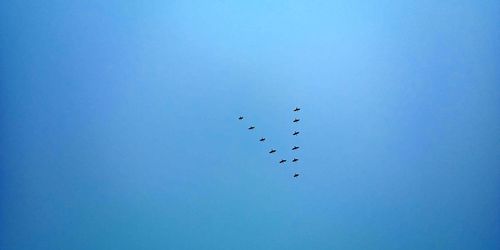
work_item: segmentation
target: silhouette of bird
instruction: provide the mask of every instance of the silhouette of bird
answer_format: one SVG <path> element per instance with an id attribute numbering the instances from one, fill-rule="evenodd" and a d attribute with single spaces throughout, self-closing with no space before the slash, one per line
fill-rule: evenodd
<path id="1" fill-rule="evenodd" d="M 255 129 L 255 126 L 250 126 L 248 129 L 250 130 Z"/>
<path id="2" fill-rule="evenodd" d="M 283 159 L 282 160 L 281 159 L 279 163 L 282 164 L 280 163 L 284 163 L 288 160 Z"/>
<path id="3" fill-rule="evenodd" d="M 266 140 L 265 138 L 260 138 L 262 139 L 258 140 L 262 142 Z"/>
<path id="4" fill-rule="evenodd" d="M 297 107 L 292 111 L 296 112 L 301 110 L 301 109 Z"/>
<path id="5" fill-rule="evenodd" d="M 301 147 L 295 146 L 291 149 L 294 150 L 296 150 L 300 148 Z"/>
<path id="6" fill-rule="evenodd" d="M 272 150 L 268 152 L 271 154 L 276 152 L 276 150 L 275 149 L 270 149 Z"/>
<path id="7" fill-rule="evenodd" d="M 245 117 L 241 116 L 237 119 L 241 120 L 244 119 L 244 118 Z"/>
<path id="8" fill-rule="evenodd" d="M 295 123 L 300 121 L 301 120 L 296 118 L 292 121 Z"/>
<path id="9" fill-rule="evenodd" d="M 299 176 L 299 175 L 300 174 L 296 173 L 292 176 L 295 178 Z"/>
<path id="10" fill-rule="evenodd" d="M 293 135 L 297 135 L 301 132 L 296 131 L 293 133 Z"/>
<path id="11" fill-rule="evenodd" d="M 292 161 L 292 162 L 296 162 L 300 160 L 296 158 L 295 157 Z"/>

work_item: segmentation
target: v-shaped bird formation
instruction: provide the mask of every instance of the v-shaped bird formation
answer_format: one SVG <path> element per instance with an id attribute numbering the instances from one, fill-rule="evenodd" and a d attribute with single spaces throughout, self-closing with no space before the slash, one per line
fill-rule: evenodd
<path id="1" fill-rule="evenodd" d="M 295 145 L 294 144 L 291 148 L 291 152 L 295 152 L 300 149 L 300 147 Z M 283 165 L 287 164 L 287 159 L 283 159 L 279 160 L 278 164 Z M 291 159 L 291 163 L 296 164 L 298 164 L 299 158 L 293 157 L 293 159 Z M 274 154 L 278 151 L 274 148 L 270 148 L 269 154 Z M 294 130 L 294 132 L 290 135 L 294 136 L 298 136 L 300 132 L 301 131 Z M 300 122 L 300 118 L 296 118 L 291 122 L 294 124 Z M 257 126 L 251 125 L 248 128 L 248 130 L 255 130 Z M 258 140 L 262 143 L 266 141 L 266 137 L 262 137 Z M 299 112 L 301 109 L 297 107 L 292 111 L 295 113 Z M 297 173 L 293 173 L 293 178 L 297 178 L 301 174 Z M 239 116 L 238 119 L 240 121 L 244 119 L 244 116 Z M 297 126 L 299 125 L 295 125 L 293 126 Z"/>

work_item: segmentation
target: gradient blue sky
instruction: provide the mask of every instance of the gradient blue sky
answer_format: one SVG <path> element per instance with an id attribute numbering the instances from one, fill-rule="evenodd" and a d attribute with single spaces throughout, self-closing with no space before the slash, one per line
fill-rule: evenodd
<path id="1" fill-rule="evenodd" d="M 500 249 L 500 1 L 116 1 L 6 1 L 0 2 L 0 249 L 8 249 L 427 249 Z M 300 164 L 281 168 L 276 162 L 281 157 L 292 158 L 288 148 L 294 144 L 300 145 Z M 291 137 L 294 106 L 301 106 L 300 138 Z M 273 145 L 283 154 L 272 156 L 265 152 Z M 270 140 L 263 145 L 256 141 L 262 135 Z M 245 130 L 250 123 L 257 125 L 257 131 Z M 290 178 L 295 171 L 302 173 L 299 179 Z M 236 119 L 241 113 L 248 118 L 241 122 Z"/>

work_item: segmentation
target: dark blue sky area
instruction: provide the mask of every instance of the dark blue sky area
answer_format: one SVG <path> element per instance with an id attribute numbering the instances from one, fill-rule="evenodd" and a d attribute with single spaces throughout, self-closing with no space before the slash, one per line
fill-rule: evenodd
<path id="1" fill-rule="evenodd" d="M 37 249 L 311 249 L 498 249 L 500 245 L 500 1 L 175 1 L 4 1 L 0 2 L 0 250 Z M 300 157 L 298 164 L 277 164 L 280 158 L 290 159 Z M 302 147 L 296 154 L 289 150 L 294 144 Z M 279 150 L 276 155 L 267 154 L 271 146 Z M 264 144 L 257 141 L 262 135 L 269 139 Z M 303 108 L 297 115 L 291 111 L 297 106 Z M 290 136 L 294 130 L 302 131 L 298 137 Z M 302 118 L 298 125 L 291 122 L 296 117 Z M 255 131 L 245 129 L 253 123 Z"/>

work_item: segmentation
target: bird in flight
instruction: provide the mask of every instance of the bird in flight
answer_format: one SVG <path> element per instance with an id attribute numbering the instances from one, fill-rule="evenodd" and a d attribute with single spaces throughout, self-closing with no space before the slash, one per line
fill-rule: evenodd
<path id="1" fill-rule="evenodd" d="M 278 163 L 284 167 L 286 168 L 295 166 L 299 166 L 301 165 L 297 163 L 299 160 L 299 158 L 292 157 L 290 158 L 285 158 L 287 159 L 280 158 L 276 158 L 275 161 L 279 159 Z M 294 123 L 300 122 L 301 120 L 300 118 L 296 118 L 301 114 L 299 113 L 295 113 L 295 118 L 291 121 Z M 267 138 L 265 137 L 261 137 L 260 140 L 258 137 L 253 139 L 257 139 L 261 142 L 267 144 Z M 236 113 L 235 117 L 237 117 L 239 121 L 246 119 L 248 119 L 247 118 L 240 114 L 239 117 Z M 277 150 L 273 148 L 272 147 L 268 153 L 271 154 L 276 154 Z M 292 144 L 292 149 L 290 150 L 295 151 L 301 148 Z M 252 125 L 246 128 L 249 130 L 255 130 L 256 126 Z M 297 107 L 296 106 L 294 110 L 293 108 L 293 112 L 297 112 L 301 111 L 301 108 Z M 293 131 L 292 135 L 295 136 L 299 135 L 301 133 L 298 131 Z M 295 173 L 292 175 L 294 179 L 295 178 L 299 177 L 300 173 Z M 260 127 L 259 131 L 262 129 Z M 254 133 L 256 132 L 251 132 Z"/>

